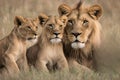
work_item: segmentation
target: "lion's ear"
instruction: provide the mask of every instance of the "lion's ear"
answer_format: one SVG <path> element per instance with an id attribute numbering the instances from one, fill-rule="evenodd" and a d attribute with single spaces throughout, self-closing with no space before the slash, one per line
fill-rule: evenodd
<path id="1" fill-rule="evenodd" d="M 61 16 L 66 15 L 67 16 L 71 13 L 72 9 L 67 5 L 65 4 L 61 4 L 58 8 L 59 15 Z"/>
<path id="2" fill-rule="evenodd" d="M 18 26 L 23 25 L 21 24 L 25 22 L 25 19 L 21 16 L 15 16 L 14 23 L 14 24 Z"/>
<path id="3" fill-rule="evenodd" d="M 61 16 L 61 21 L 65 24 L 66 24 L 68 19 L 67 16 Z"/>
<path id="4" fill-rule="evenodd" d="M 38 17 L 40 25 L 44 25 L 47 21 L 49 17 L 46 15 L 42 13 L 40 13 L 40 15 Z"/>
<path id="5" fill-rule="evenodd" d="M 102 13 L 102 9 L 100 5 L 94 5 L 90 7 L 88 11 L 88 13 L 92 18 L 97 20 L 101 17 Z"/>

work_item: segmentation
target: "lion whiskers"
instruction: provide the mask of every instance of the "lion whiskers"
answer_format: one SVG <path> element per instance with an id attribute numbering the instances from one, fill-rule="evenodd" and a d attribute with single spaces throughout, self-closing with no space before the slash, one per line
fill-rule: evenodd
<path id="1" fill-rule="evenodd" d="M 84 48 L 85 47 L 85 43 L 77 42 L 73 42 L 71 45 L 71 47 L 75 49 Z"/>
<path id="2" fill-rule="evenodd" d="M 59 38 L 53 38 L 55 39 L 51 39 L 50 42 L 53 43 L 60 43 L 62 40 Z"/>
<path id="3" fill-rule="evenodd" d="M 37 39 L 27 40 L 27 48 L 31 47 L 32 46 L 37 43 L 38 39 L 36 38 Z"/>

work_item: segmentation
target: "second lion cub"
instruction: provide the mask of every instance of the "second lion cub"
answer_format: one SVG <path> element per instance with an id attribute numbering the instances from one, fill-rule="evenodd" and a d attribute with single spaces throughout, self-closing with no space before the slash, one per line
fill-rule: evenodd
<path id="1" fill-rule="evenodd" d="M 29 64 L 33 65 L 36 68 L 41 71 L 46 71 L 46 72 L 58 70 L 68 70 L 68 64 L 63 52 L 62 41 L 64 30 L 65 27 L 67 22 L 67 15 L 69 14 L 70 10 L 69 8 L 68 11 L 65 12 L 59 11 L 60 13 L 60 17 L 54 16 L 48 16 L 44 14 L 40 14 L 39 16 L 40 24 L 41 24 L 43 28 L 40 38 L 39 36 L 39 40 L 38 43 L 29 49 L 27 53 L 28 60 Z"/>

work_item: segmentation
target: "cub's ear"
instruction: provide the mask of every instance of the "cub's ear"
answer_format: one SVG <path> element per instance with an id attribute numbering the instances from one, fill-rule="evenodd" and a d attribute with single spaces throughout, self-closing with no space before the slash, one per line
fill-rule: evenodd
<path id="1" fill-rule="evenodd" d="M 38 17 L 32 20 L 34 21 L 34 22 L 38 24 L 39 24 L 39 20 Z"/>
<path id="2" fill-rule="evenodd" d="M 40 25 L 44 25 L 47 21 L 49 17 L 45 14 L 41 13 L 40 14 L 38 17 Z"/>
<path id="3" fill-rule="evenodd" d="M 60 17 L 62 22 L 66 25 L 66 24 L 68 20 L 67 16 L 62 16 Z"/>
<path id="4" fill-rule="evenodd" d="M 15 16 L 14 23 L 14 24 L 18 26 L 23 25 L 21 24 L 25 22 L 25 19 L 21 16 Z"/>
<path id="5" fill-rule="evenodd" d="M 71 7 L 65 4 L 61 4 L 58 8 L 59 15 L 61 16 L 65 15 L 68 16 L 71 12 L 72 11 Z"/>
<path id="6" fill-rule="evenodd" d="M 101 17 L 102 13 L 102 9 L 100 5 L 94 5 L 90 7 L 88 11 L 88 13 L 93 19 L 97 20 Z"/>

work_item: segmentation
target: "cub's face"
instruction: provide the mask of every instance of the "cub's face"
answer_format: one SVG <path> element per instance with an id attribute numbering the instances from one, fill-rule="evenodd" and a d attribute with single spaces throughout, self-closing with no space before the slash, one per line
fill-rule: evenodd
<path id="1" fill-rule="evenodd" d="M 62 41 L 64 31 L 65 25 L 66 27 L 67 17 L 65 16 L 58 17 L 54 16 L 45 16 L 47 17 L 43 19 L 45 20 L 46 18 L 46 21 L 44 23 L 43 25 L 42 23 L 44 32 L 46 38 L 52 43 L 58 43 Z M 41 16 L 43 15 L 39 16 L 39 18 L 44 16 Z M 42 21 L 41 18 L 40 20 Z"/>
<path id="2" fill-rule="evenodd" d="M 24 18 L 20 16 L 16 16 L 14 21 L 17 28 L 17 31 L 20 36 L 25 39 L 30 40 L 36 39 L 38 35 L 39 29 L 39 20 L 38 19 L 34 19 Z"/>
<path id="3" fill-rule="evenodd" d="M 46 31 L 46 35 L 47 39 L 49 39 L 51 43 L 58 43 L 62 41 L 63 36 L 64 28 L 66 25 L 66 19 L 65 15 L 63 19 L 63 17 L 59 17 L 61 18 L 55 16 L 51 16 L 50 18 L 49 16 L 49 19 L 44 26 L 46 28 L 44 30 Z"/>
<path id="4" fill-rule="evenodd" d="M 72 10 L 70 14 L 68 15 L 68 19 L 67 26 L 65 28 L 65 36 L 66 34 L 65 38 L 68 38 L 65 40 L 68 40 L 71 45 L 71 47 L 76 49 L 83 48 L 84 48 L 86 44 L 89 40 L 92 34 L 94 34 L 93 31 L 94 28 L 95 30 L 95 23 L 101 15 L 101 7 L 98 5 L 94 5 L 88 8 L 84 8 L 82 7 L 81 9 L 81 7 L 77 9 L 77 8 Z M 61 7 L 65 6 L 64 4 L 62 5 L 59 6 Z M 66 5 L 66 7 L 70 7 L 68 6 Z"/>
<path id="5" fill-rule="evenodd" d="M 60 8 L 58 8 L 58 10 L 59 16 L 48 16 L 42 13 L 38 16 L 40 23 L 40 24 L 43 28 L 44 33 L 46 38 L 52 43 L 57 43 L 61 42 L 63 37 L 64 31 L 64 29 L 66 25 L 67 21 L 67 17 L 71 11 L 71 9 L 69 8 L 65 8 L 65 10 L 63 10 Z"/>

